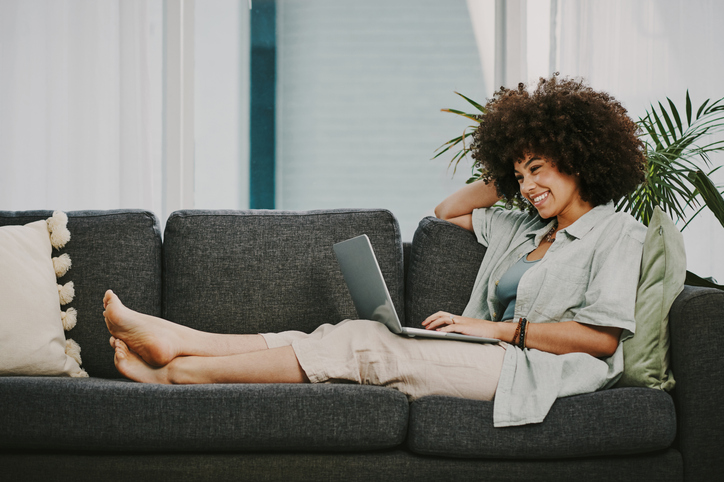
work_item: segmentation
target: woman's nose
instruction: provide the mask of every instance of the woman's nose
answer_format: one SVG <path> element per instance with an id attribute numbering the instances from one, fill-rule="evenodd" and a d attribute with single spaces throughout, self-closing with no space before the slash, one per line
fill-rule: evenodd
<path id="1" fill-rule="evenodd" d="M 535 187 L 535 183 L 527 176 L 525 176 L 521 182 L 521 191 L 522 193 L 526 193 L 531 192 L 534 187 Z"/>

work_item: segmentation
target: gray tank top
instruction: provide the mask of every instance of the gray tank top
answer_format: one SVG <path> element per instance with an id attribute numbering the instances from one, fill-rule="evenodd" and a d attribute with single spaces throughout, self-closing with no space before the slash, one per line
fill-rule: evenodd
<path id="1" fill-rule="evenodd" d="M 508 269 L 500 279 L 496 288 L 496 295 L 498 299 L 506 308 L 501 320 L 512 320 L 514 316 L 518 285 L 523 274 L 540 260 L 531 261 L 527 261 L 527 255 L 522 257 L 512 266 Z"/>

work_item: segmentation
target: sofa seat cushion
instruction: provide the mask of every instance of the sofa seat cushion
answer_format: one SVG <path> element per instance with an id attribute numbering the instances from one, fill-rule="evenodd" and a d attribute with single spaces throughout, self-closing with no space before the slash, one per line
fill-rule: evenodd
<path id="1" fill-rule="evenodd" d="M 79 379 L 60 379 L 48 377 L 0 377 L 0 448 L 143 452 L 299 450 L 306 451 L 353 451 L 372 450 L 398 446 L 404 441 L 407 429 L 409 405 L 406 397 L 398 391 L 379 387 L 337 384 L 311 385 L 235 385 L 165 386 L 95 378 Z"/>
<path id="2" fill-rule="evenodd" d="M 672 398 L 665 392 L 647 388 L 620 388 L 564 398 L 557 400 L 543 423 L 515 427 L 493 428 L 493 403 L 440 396 L 422 397 L 411 405 L 408 444 L 412 451 L 420 454 L 472 458 L 539 459 L 579 457 L 644 453 L 668 448 L 676 436 L 676 415 Z"/>

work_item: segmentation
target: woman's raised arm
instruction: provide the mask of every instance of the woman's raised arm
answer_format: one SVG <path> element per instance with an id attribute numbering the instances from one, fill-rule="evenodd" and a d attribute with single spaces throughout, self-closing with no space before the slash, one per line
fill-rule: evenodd
<path id="1" fill-rule="evenodd" d="M 451 222 L 471 231 L 473 230 L 472 221 L 472 211 L 477 208 L 485 208 L 493 206 L 500 198 L 497 193 L 495 186 L 492 182 L 487 184 L 483 181 L 477 181 L 463 187 L 443 200 L 435 209 L 435 214 L 438 218 Z"/>

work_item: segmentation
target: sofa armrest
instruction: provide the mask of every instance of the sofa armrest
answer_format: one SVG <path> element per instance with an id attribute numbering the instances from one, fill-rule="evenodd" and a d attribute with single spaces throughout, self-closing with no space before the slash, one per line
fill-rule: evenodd
<path id="1" fill-rule="evenodd" d="M 432 217 L 427 217 L 420 221 L 413 239 L 409 255 L 409 265 L 406 270 L 405 287 L 405 303 L 406 311 L 405 318 L 407 326 L 419 327 L 421 322 L 436 311 L 446 311 L 457 314 L 462 313 L 468 303 L 486 248 L 479 244 L 474 234 L 449 222 Z"/>
<path id="2" fill-rule="evenodd" d="M 677 407 L 679 443 L 684 463 L 685 480 L 693 481 L 706 480 L 724 480 L 724 460 L 720 452 L 720 440 L 724 430 L 724 413 L 718 408 L 724 397 L 724 331 L 721 326 L 724 316 L 724 292 L 713 289 L 687 286 L 675 301 L 670 312 L 671 352 L 672 367 L 677 384 L 674 395 Z"/>

